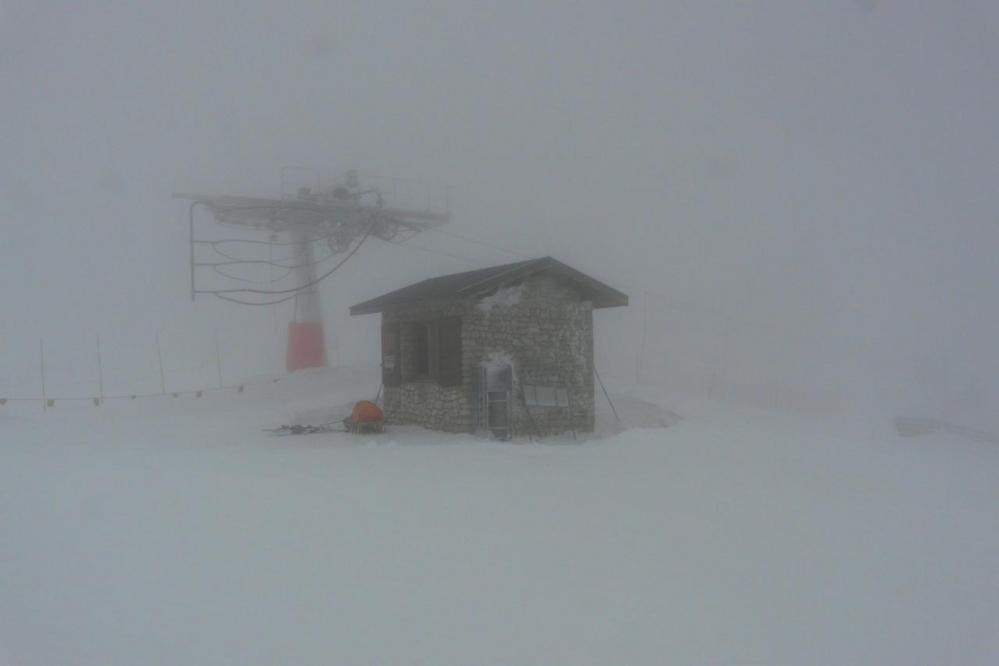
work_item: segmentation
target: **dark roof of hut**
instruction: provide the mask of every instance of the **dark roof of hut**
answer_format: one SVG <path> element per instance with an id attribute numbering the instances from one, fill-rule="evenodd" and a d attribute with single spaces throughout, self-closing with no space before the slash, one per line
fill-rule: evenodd
<path id="1" fill-rule="evenodd" d="M 502 287 L 516 283 L 530 276 L 541 273 L 548 273 L 564 279 L 579 289 L 585 299 L 592 301 L 595 308 L 623 306 L 629 304 L 627 295 L 551 257 L 544 257 L 535 259 L 427 279 L 355 305 L 350 308 L 350 315 L 368 314 L 381 312 L 389 306 L 479 298 L 487 295 Z"/>

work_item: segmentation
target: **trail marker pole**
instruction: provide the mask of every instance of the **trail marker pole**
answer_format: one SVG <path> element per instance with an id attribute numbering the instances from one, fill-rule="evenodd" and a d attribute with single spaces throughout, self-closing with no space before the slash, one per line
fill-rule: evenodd
<path id="1" fill-rule="evenodd" d="M 218 382 L 219 388 L 223 388 L 224 384 L 223 382 L 222 363 L 220 347 L 219 336 L 216 330 L 215 337 L 215 347 L 217 366 Z"/>
<path id="2" fill-rule="evenodd" d="M 648 292 L 643 290 L 643 321 L 641 343 L 639 352 L 636 363 L 636 377 L 635 381 L 636 385 L 641 383 L 641 373 L 644 362 L 647 338 L 647 326 L 648 320 L 647 316 L 648 308 Z"/>
<path id="3" fill-rule="evenodd" d="M 162 356 L 159 331 L 156 335 L 156 346 L 159 370 L 161 393 L 166 395 L 165 376 Z"/>
<path id="4" fill-rule="evenodd" d="M 719 381 L 719 394 L 723 396 L 727 394 L 726 387 L 729 381 L 729 370 L 732 359 L 732 342 L 733 320 L 731 314 L 724 318 L 723 327 L 722 354 L 721 371 Z"/>
<path id="5" fill-rule="evenodd" d="M 98 334 L 96 342 L 97 361 L 99 380 L 99 404 L 104 403 L 104 385 L 103 372 L 100 336 Z"/>
<path id="6" fill-rule="evenodd" d="M 43 412 L 47 410 L 48 403 L 45 373 L 44 339 L 40 339 L 40 364 Z"/>

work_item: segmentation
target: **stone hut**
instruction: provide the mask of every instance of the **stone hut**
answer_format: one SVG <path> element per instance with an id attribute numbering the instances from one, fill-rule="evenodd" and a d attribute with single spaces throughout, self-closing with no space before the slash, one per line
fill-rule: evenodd
<path id="1" fill-rule="evenodd" d="M 499 438 L 592 431 L 594 424 L 593 309 L 628 305 L 628 296 L 552 258 L 542 258 L 428 279 L 350 307 L 351 315 L 382 313 L 381 354 L 386 420 L 391 424 L 413 424 L 440 431 L 492 433 Z"/>

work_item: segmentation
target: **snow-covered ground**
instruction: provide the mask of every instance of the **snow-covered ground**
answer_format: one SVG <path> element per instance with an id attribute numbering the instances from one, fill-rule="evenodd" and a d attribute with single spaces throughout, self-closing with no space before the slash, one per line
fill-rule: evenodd
<path id="1" fill-rule="evenodd" d="M 21 665 L 252 664 L 999 664 L 999 448 L 940 435 L 902 440 L 893 432 L 891 416 L 805 415 L 656 397 L 684 417 L 675 423 L 667 411 L 620 396 L 622 411 L 646 426 L 602 438 L 533 443 L 499 443 L 404 428 L 365 438 L 339 434 L 276 438 L 260 431 L 370 395 L 378 380 L 370 372 L 331 370 L 224 394 L 93 405 L 61 403 L 44 414 L 38 405 L 5 405 L 0 417 L 0 662 Z"/>

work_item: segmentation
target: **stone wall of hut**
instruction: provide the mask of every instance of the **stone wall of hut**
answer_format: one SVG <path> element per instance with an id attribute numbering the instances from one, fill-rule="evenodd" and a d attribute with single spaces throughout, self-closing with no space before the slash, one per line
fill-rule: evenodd
<path id="1" fill-rule="evenodd" d="M 477 390 L 481 367 L 487 365 L 510 365 L 513 371 L 512 422 L 515 437 L 544 436 L 592 430 L 594 425 L 593 308 L 574 287 L 555 277 L 541 274 L 480 299 L 457 303 L 422 304 L 396 307 L 383 313 L 383 321 L 401 324 L 402 383 L 399 387 L 385 387 L 385 407 L 388 423 L 412 424 L 449 432 L 474 432 L 479 422 Z M 416 379 L 407 374 L 407 350 L 412 353 L 409 323 L 430 322 L 447 317 L 461 317 L 462 372 L 461 385 L 441 386 L 432 378 Z M 521 386 L 526 385 L 565 388 L 568 406 L 526 406 Z"/>

